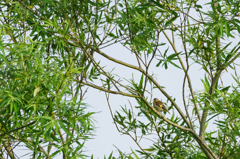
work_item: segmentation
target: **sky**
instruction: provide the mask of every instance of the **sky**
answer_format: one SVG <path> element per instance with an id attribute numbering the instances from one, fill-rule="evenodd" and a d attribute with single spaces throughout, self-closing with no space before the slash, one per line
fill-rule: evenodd
<path id="1" fill-rule="evenodd" d="M 130 153 L 132 148 L 134 150 L 139 148 L 137 146 L 129 136 L 125 135 L 120 135 L 115 126 L 111 117 L 105 97 L 104 93 L 97 90 L 89 89 L 87 97 L 85 101 L 87 103 L 90 105 L 89 110 L 97 112 L 94 116 L 97 122 L 96 125 L 96 135 L 93 140 L 89 140 L 85 145 L 88 150 L 86 153 L 88 155 L 94 154 L 94 158 L 102 159 L 105 154 L 107 156 L 113 151 L 116 156 L 118 156 L 118 149 L 123 152 Z M 169 65 L 169 69 L 166 70 L 162 67 L 155 67 L 158 61 L 154 60 L 149 72 L 155 74 L 160 85 L 165 87 L 166 92 L 171 96 L 176 99 L 176 103 L 180 106 L 181 110 L 186 114 L 184 110 L 182 96 L 182 87 L 184 72 L 173 66 Z M 129 79 L 133 76 L 136 82 L 139 80 L 141 74 L 138 72 L 125 67 L 114 63 L 97 54 L 96 54 L 95 58 L 97 59 L 110 70 L 114 68 L 114 72 L 120 76 Z M 119 44 L 112 46 L 107 48 L 102 51 L 115 58 L 134 65 L 138 66 L 135 56 L 129 52 L 129 51 Z M 201 79 L 204 79 L 205 73 L 198 64 L 193 64 L 190 68 L 188 72 L 190 76 L 194 91 L 199 91 L 204 89 Z M 126 104 L 129 105 L 127 101 L 131 98 L 124 97 L 120 95 L 110 95 L 110 101 L 112 108 L 116 110 L 120 110 L 120 105 L 122 106 Z M 235 82 L 231 76 L 231 74 L 235 74 L 234 70 L 230 69 L 223 71 L 222 79 L 224 87 L 234 84 L 236 86 Z M 159 91 L 155 90 L 153 94 L 153 98 L 156 97 L 165 102 L 167 101 L 163 94 Z M 207 128 L 207 131 L 212 131 L 216 130 L 216 126 L 212 120 Z M 150 145 L 148 141 L 144 140 L 140 142 L 144 149 L 149 147 Z M 235 40 L 231 39 L 224 42 L 227 43 L 233 40 L 233 44 L 237 44 L 239 41 L 239 36 L 235 36 Z M 176 43 L 178 51 L 183 49 L 181 41 L 176 40 Z M 188 87 L 185 87 L 186 91 L 184 96 L 189 95 L 189 91 Z M 166 114 L 166 118 L 170 118 L 173 110 L 170 110 L 171 115 Z M 165 38 L 160 38 L 163 42 L 167 42 Z M 197 15 L 191 14 L 192 17 L 198 18 Z M 161 51 L 162 53 L 167 48 L 162 48 Z M 240 58 L 235 62 L 240 64 Z M 132 100 L 132 105 L 137 104 Z M 137 110 L 134 110 L 134 113 L 137 114 Z M 171 35 L 169 31 L 167 35 Z M 169 53 L 173 53 L 170 49 Z M 239 66 L 237 71 L 239 72 Z M 197 133 L 200 130 L 196 130 Z M 193 61 L 190 62 L 191 65 Z"/>
<path id="2" fill-rule="evenodd" d="M 94 138 L 87 141 L 85 145 L 85 154 L 91 156 L 93 153 L 94 157 L 100 159 L 104 157 L 104 155 L 108 156 L 113 150 L 114 156 L 118 156 L 118 149 L 123 152 L 130 153 L 132 148 L 134 150 L 138 149 L 138 147 L 130 137 L 126 135 L 121 135 L 117 130 L 114 124 L 111 116 L 109 110 L 105 95 L 105 93 L 95 89 L 89 88 L 84 100 L 84 103 L 88 103 L 88 111 L 97 113 L 93 115 L 95 122 L 96 129 Z M 184 74 L 181 70 L 173 66 L 169 65 L 169 69 L 166 70 L 162 67 L 155 67 L 158 61 L 157 60 L 153 61 L 153 62 L 149 72 L 154 74 L 157 79 L 158 83 L 162 86 L 164 86 L 167 93 L 174 98 L 176 98 L 176 102 L 180 107 L 185 115 L 182 99 L 182 86 Z M 96 53 L 94 58 L 101 62 L 101 66 L 106 66 L 106 69 L 110 71 L 114 68 L 114 73 L 118 74 L 118 75 L 127 79 L 131 79 L 132 75 L 137 83 L 141 75 L 138 71 L 134 71 L 118 64 L 116 64 L 102 57 Z M 115 58 L 131 64 L 137 66 L 137 62 L 135 58 L 134 54 L 132 54 L 120 44 L 116 44 L 118 45 L 111 46 L 104 49 L 102 51 Z M 198 64 L 193 64 L 190 69 L 189 73 L 192 83 L 194 91 L 201 90 L 203 89 L 203 85 L 201 81 L 204 77 L 204 73 Z M 120 106 L 129 105 L 129 99 L 134 107 L 137 103 L 130 98 L 119 95 L 115 95 L 111 94 L 110 99 L 111 106 L 113 110 L 120 110 Z M 230 83 L 234 83 L 231 77 L 231 73 L 235 72 L 232 70 L 228 70 L 228 72 L 225 71 L 223 77 L 224 85 L 227 86 L 232 84 Z M 166 99 L 162 93 L 158 90 L 154 90 L 153 97 L 156 97 L 160 99 L 164 102 L 166 102 Z M 144 140 L 140 142 L 143 148 L 148 148 L 150 145 L 150 141 Z M 217 127 L 211 123 L 207 130 L 212 131 Z M 177 42 L 177 49 L 182 51 L 182 44 Z M 171 115 L 166 114 L 166 118 L 170 118 L 174 110 L 170 110 Z M 162 53 L 167 48 L 162 47 Z M 138 110 L 134 109 L 134 113 L 137 114 Z M 29 157 L 21 157 L 21 159 L 26 159 Z M 186 95 L 188 95 L 190 91 L 186 91 Z M 18 151 L 24 152 L 22 148 Z M 167 42 L 163 38 L 163 42 Z M 100 85 L 102 83 L 95 83 Z M 237 63 L 240 63 L 239 59 Z M 239 36 L 237 39 L 239 40 Z"/>
<path id="3" fill-rule="evenodd" d="M 85 146 L 89 150 L 85 153 L 89 155 L 94 154 L 94 158 L 102 159 L 104 155 L 108 156 L 112 151 L 118 156 L 118 149 L 123 152 L 130 153 L 132 148 L 134 150 L 139 148 L 129 136 L 125 135 L 120 135 L 117 130 L 110 115 L 107 103 L 104 92 L 99 92 L 99 90 L 89 89 L 86 97 L 85 102 L 90 105 L 89 110 L 100 113 L 93 115 L 97 122 L 95 124 L 97 128 L 95 133 L 96 135 L 93 140 L 89 140 Z M 181 110 L 185 113 L 182 100 L 182 85 L 183 81 L 184 73 L 176 67 L 170 66 L 168 70 L 166 70 L 162 67 L 152 67 L 149 74 L 153 73 L 156 74 L 157 80 L 160 85 L 164 86 L 167 93 L 172 97 L 176 98 L 176 103 L 180 106 Z M 130 70 L 124 66 L 116 65 L 106 59 L 101 57 L 98 54 L 95 58 L 100 60 L 103 64 L 107 66 L 106 68 L 110 70 L 114 67 L 115 68 L 114 72 L 130 80 L 133 74 L 135 80 L 138 81 L 140 76 L 139 72 Z M 125 62 L 133 64 L 137 66 L 137 63 L 132 53 L 131 57 L 129 52 L 121 46 L 119 45 L 109 48 L 104 50 L 107 54 L 112 56 Z M 204 72 L 198 64 L 194 64 L 189 71 L 189 73 L 192 83 L 194 91 L 203 90 L 203 85 L 201 81 L 204 77 Z M 128 101 L 131 98 L 124 97 L 120 95 L 110 95 L 110 101 L 112 108 L 116 110 L 120 110 L 120 106 L 127 105 L 129 106 Z M 234 82 L 230 75 L 225 70 L 223 77 L 224 85 L 227 86 Z M 152 97 L 156 97 L 166 102 L 166 99 L 163 94 L 159 91 L 155 90 Z M 144 140 L 140 142 L 144 149 L 145 148 L 149 148 L 150 145 L 148 141 Z M 208 131 L 212 131 L 217 128 L 213 123 L 209 123 Z M 166 114 L 166 118 L 170 118 L 173 110 L 170 110 L 171 115 Z M 153 66 L 156 66 L 157 61 L 154 61 Z M 234 73 L 234 70 L 229 70 L 229 73 Z M 189 91 L 186 91 L 186 95 L 189 95 Z M 139 112 L 135 109 L 135 115 Z M 132 100 L 133 101 L 132 105 L 137 104 Z M 178 48 L 181 47 L 179 44 Z M 198 133 L 198 129 L 196 132 Z"/>

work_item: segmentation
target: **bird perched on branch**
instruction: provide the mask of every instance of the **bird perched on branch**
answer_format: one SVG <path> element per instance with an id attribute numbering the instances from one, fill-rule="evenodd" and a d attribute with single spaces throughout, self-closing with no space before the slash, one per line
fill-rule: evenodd
<path id="1" fill-rule="evenodd" d="M 153 105 L 156 110 L 162 112 L 162 111 L 166 111 L 170 114 L 167 108 L 163 103 L 164 102 L 161 102 L 158 98 L 154 98 L 153 101 Z"/>

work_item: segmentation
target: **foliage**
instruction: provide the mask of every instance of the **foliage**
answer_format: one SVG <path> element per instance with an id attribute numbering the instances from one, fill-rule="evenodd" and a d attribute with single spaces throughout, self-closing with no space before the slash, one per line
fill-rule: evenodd
<path id="1" fill-rule="evenodd" d="M 84 113 L 85 105 L 81 102 L 85 94 L 82 88 L 86 86 L 105 92 L 114 123 L 120 133 L 130 136 L 135 143 L 139 146 L 139 150 L 131 150 L 131 153 L 127 154 L 118 149 L 120 158 L 239 158 L 239 88 L 240 82 L 237 74 L 240 44 L 235 42 L 240 33 L 239 8 L 239 1 L 226 0 L 215 0 L 202 4 L 198 1 L 189 1 L 131 0 L 109 1 L 103 0 L 89 1 L 60 0 L 42 1 L 37 0 L 25 1 L 2 1 L 3 8 L 1 12 L 1 93 L 1 145 L 11 158 L 15 158 L 8 145 L 12 146 L 16 142 L 23 142 L 32 151 L 32 156 L 40 158 L 44 156 L 52 157 L 62 152 L 64 158 L 77 157 L 83 157 L 82 150 L 83 143 L 77 141 L 86 140 L 91 134 L 92 126 L 90 117 L 93 113 Z M 155 75 L 150 74 L 153 68 L 169 70 L 174 67 L 184 74 L 182 86 L 183 105 L 167 92 L 164 86 L 156 80 Z M 114 70 L 109 71 L 98 59 L 96 54 L 132 70 L 141 74 L 140 78 L 136 81 L 134 77 L 126 79 Z M 170 118 L 156 111 L 152 106 L 152 99 L 156 89 L 165 97 L 164 103 L 172 113 Z M 108 53 L 104 48 L 120 46 L 129 50 L 128 58 L 136 57 L 137 65 L 116 59 L 113 53 Z M 189 71 L 192 67 L 191 63 L 200 67 L 205 74 L 202 78 L 203 90 L 194 91 Z M 109 102 L 109 94 L 123 95 L 132 99 L 129 103 L 121 107 L 114 113 Z M 224 85 L 222 81 L 223 73 L 231 74 L 227 72 L 235 71 L 232 77 L 236 83 Z M 143 148 L 140 142 L 144 138 L 149 138 L 153 144 L 148 148 Z M 215 131 L 207 131 L 209 121 L 218 127 Z M 51 146 L 56 146 L 56 151 L 50 154 Z M 40 146 L 49 143 L 46 151 Z M 135 107 L 131 105 L 134 100 L 137 104 Z M 29 134 L 34 134 L 29 140 Z M 114 158 L 111 153 L 108 158 Z M 190 96 L 184 95 L 188 91 Z M 73 143 L 79 145 L 74 147 Z"/>
<path id="2" fill-rule="evenodd" d="M 4 6 L 1 13 L 1 56 L 0 65 L 1 69 L 0 96 L 0 108 L 1 114 L 0 118 L 1 132 L 0 137 L 1 153 L 12 158 L 16 158 L 13 152 L 18 147 L 22 145 L 26 147 L 29 151 L 27 151 L 31 158 L 52 158 L 58 155 L 62 154 L 63 158 L 86 158 L 82 152 L 85 141 L 92 137 L 93 125 L 91 118 L 93 112 L 85 112 L 86 104 L 82 102 L 85 92 L 82 85 L 73 81 L 73 77 L 77 77 L 81 80 L 84 68 L 81 61 L 82 55 L 77 48 L 66 43 L 65 39 L 58 38 L 51 35 L 56 30 L 52 30 L 56 17 L 52 16 L 51 10 L 46 14 L 46 10 L 38 9 L 31 4 L 13 1 L 11 2 L 1 2 Z M 53 7 L 55 3 L 39 2 L 34 3 L 39 3 L 40 7 Z M 64 15 L 59 12 L 57 16 L 61 17 Z M 65 33 L 59 28 L 58 32 Z M 51 17 L 52 21 L 46 20 Z M 55 6 L 52 11 L 56 9 Z"/>

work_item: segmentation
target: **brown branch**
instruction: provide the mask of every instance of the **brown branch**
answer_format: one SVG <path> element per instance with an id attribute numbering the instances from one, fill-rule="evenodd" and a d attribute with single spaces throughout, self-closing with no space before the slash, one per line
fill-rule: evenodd
<path id="1" fill-rule="evenodd" d="M 206 145 L 205 141 L 204 141 L 198 136 L 194 130 L 181 126 L 169 120 L 162 115 L 156 110 L 152 107 L 144 97 L 140 96 L 139 96 L 136 98 L 141 98 L 146 105 L 155 113 L 161 118 L 165 121 L 171 125 L 180 129 L 184 131 L 187 131 L 193 134 L 193 135 L 197 141 L 198 142 L 200 143 L 200 146 L 204 147 L 213 157 L 214 159 L 218 159 L 217 158 L 210 148 Z M 110 91 L 97 86 L 96 88 L 93 84 L 94 88 L 110 93 L 116 94 L 116 92 L 114 91 Z M 87 85 L 89 83 L 82 83 Z"/>
<path id="2" fill-rule="evenodd" d="M 142 149 L 142 148 L 137 141 L 137 137 L 135 140 L 131 135 L 131 134 L 123 132 L 120 130 L 115 120 L 114 119 L 114 118 L 111 107 L 109 101 L 109 95 L 107 95 L 106 91 L 105 94 L 107 101 L 109 109 L 110 110 L 111 116 L 116 127 L 118 131 L 119 132 L 123 134 L 125 134 L 131 137 L 132 139 L 143 152 L 146 153 L 144 149 Z M 151 156 L 148 157 L 153 158 Z"/>
<path id="3" fill-rule="evenodd" d="M 240 52 L 228 62 L 228 65 L 224 66 L 220 65 L 222 66 L 218 66 L 219 71 L 218 69 L 217 72 L 215 75 L 211 84 L 211 86 L 208 93 L 209 93 L 210 97 L 208 98 L 210 99 L 212 94 L 214 93 L 214 89 L 216 86 L 217 82 L 220 77 L 222 71 L 229 65 L 235 61 L 233 60 L 235 60 L 240 56 Z M 207 117 L 208 111 L 206 108 L 204 111 L 203 109 L 202 119 L 203 119 L 200 124 L 200 131 L 199 133 L 201 138 L 204 138 L 205 124 Z M 240 49 L 240 45 L 235 51 L 236 52 Z M 207 107 L 207 103 L 206 102 L 205 108 Z"/>
<path id="4" fill-rule="evenodd" d="M 152 117 L 153 116 L 150 116 L 154 125 L 154 127 L 161 142 L 165 149 L 172 159 L 173 159 L 172 152 L 171 153 L 170 149 L 168 149 L 166 145 L 162 140 L 159 134 L 160 133 L 157 128 L 157 126 L 155 122 Z"/>
<path id="5" fill-rule="evenodd" d="M 189 127 L 191 127 L 188 121 L 185 116 L 181 110 L 175 102 L 164 90 L 154 79 L 154 78 L 147 73 L 142 69 L 140 69 L 140 68 L 130 64 L 124 62 L 111 57 L 107 55 L 99 50 L 98 50 L 93 47 L 91 48 L 99 54 L 110 60 L 120 64 L 127 67 L 137 70 L 146 75 L 158 88 L 170 101 L 174 106 L 177 110 L 188 126 Z"/>
<path id="6" fill-rule="evenodd" d="M 159 42 L 159 37 L 160 33 L 158 30 L 157 38 L 156 42 L 157 41 L 156 47 L 148 64 L 147 63 L 146 54 L 145 56 L 146 62 L 145 66 L 146 64 L 146 69 L 145 73 L 146 71 L 145 78 L 145 82 L 143 91 L 143 95 L 146 89 L 147 82 L 148 76 L 147 78 L 148 70 L 149 68 L 151 63 L 154 58 L 158 47 L 157 46 Z"/>
<path id="7" fill-rule="evenodd" d="M 188 72 L 189 68 L 190 68 L 188 60 L 188 56 L 186 44 L 185 40 L 186 38 L 186 27 L 184 27 L 184 30 L 182 30 L 182 28 L 181 26 L 180 32 L 183 35 L 185 36 L 181 36 L 182 38 L 183 45 L 185 53 L 187 68 L 186 67 L 186 72 Z M 187 76 L 187 75 L 185 72 L 184 78 L 182 90 L 182 93 L 183 101 L 186 113 L 189 119 L 190 125 L 191 123 L 191 127 L 193 130 L 193 127 L 191 119 L 187 109 L 187 107 L 185 99 L 185 84 Z M 183 21 L 181 24 L 182 27 L 183 23 L 185 24 L 183 25 L 186 25 L 187 16 L 185 16 Z M 180 15 L 180 19 L 182 22 L 182 19 Z M 190 8 L 189 6 L 188 13 L 190 9 Z"/>
<path id="8" fill-rule="evenodd" d="M 227 63 L 229 64 L 222 69 L 224 69 L 229 65 L 235 61 L 240 55 L 240 52 Z M 240 47 L 240 46 L 239 46 L 238 51 Z"/>
<path id="9" fill-rule="evenodd" d="M 214 93 L 214 89 L 218 80 L 220 76 L 222 71 L 221 67 L 222 65 L 221 58 L 220 41 L 220 37 L 219 35 L 215 35 L 217 36 L 216 39 L 216 54 L 217 68 L 217 72 L 211 84 L 211 86 L 209 90 L 209 95 L 208 99 L 211 99 L 212 94 Z M 205 140 L 205 125 L 207 118 L 208 113 L 208 109 L 205 109 L 209 106 L 209 102 L 207 101 L 206 101 L 203 112 L 202 116 L 202 120 L 200 124 L 200 129 L 199 134 L 202 139 Z M 214 9 L 215 7 L 214 11 L 218 14 L 218 12 L 216 8 L 218 4 L 219 3 L 215 0 L 212 0 L 212 2 L 216 1 L 215 2 L 213 5 Z M 219 15 L 214 16 L 216 17 Z"/>
<path id="10" fill-rule="evenodd" d="M 132 159 L 132 157 L 129 157 L 119 149 L 113 144 L 114 147 L 126 157 L 129 159 Z"/>
<path id="11" fill-rule="evenodd" d="M 141 98 L 148 107 L 161 118 L 165 121 L 171 125 L 176 127 L 184 131 L 187 131 L 193 134 L 193 135 L 201 147 L 204 147 L 210 154 L 214 159 L 217 159 L 217 157 L 214 153 L 207 145 L 204 140 L 203 140 L 197 135 L 195 131 L 189 128 L 186 128 L 175 123 L 169 120 L 162 115 L 148 103 L 148 101 L 143 97 L 141 97 Z"/>
<path id="12" fill-rule="evenodd" d="M 106 92 L 114 94 L 118 94 L 131 97 L 139 98 L 139 95 L 130 94 L 122 92 L 115 91 L 109 90 L 99 86 L 92 84 L 91 84 L 87 82 L 82 82 L 82 84 L 87 85 L 93 88 Z M 73 81 L 79 82 L 81 81 L 75 80 Z"/>
<path id="13" fill-rule="evenodd" d="M 193 102 L 197 112 L 197 117 L 198 115 L 199 123 L 201 121 L 200 112 L 197 104 L 196 103 L 195 97 L 192 86 L 191 82 L 190 77 L 181 59 L 180 55 L 177 55 L 178 58 L 183 70 L 184 70 L 184 72 L 187 76 L 188 81 L 188 85 L 190 89 L 191 95 L 193 99 Z M 171 41 L 164 30 L 163 31 L 163 32 L 168 41 L 171 45 L 175 53 L 178 53 L 176 48 Z"/>
<path id="14" fill-rule="evenodd" d="M 190 116 L 188 112 L 186 103 L 185 98 L 185 84 L 186 78 L 186 74 L 185 74 L 182 88 L 182 94 L 184 106 L 186 113 L 188 117 L 189 121 L 190 124 L 192 129 L 193 129 L 193 127 Z M 187 69 L 187 71 L 188 71 L 188 70 Z"/>
<path id="15" fill-rule="evenodd" d="M 37 122 L 35 121 L 34 121 L 30 123 L 21 127 L 17 128 L 14 129 L 1 134 L 0 133 L 0 137 L 10 133 L 24 128 L 34 124 L 35 123 Z"/>

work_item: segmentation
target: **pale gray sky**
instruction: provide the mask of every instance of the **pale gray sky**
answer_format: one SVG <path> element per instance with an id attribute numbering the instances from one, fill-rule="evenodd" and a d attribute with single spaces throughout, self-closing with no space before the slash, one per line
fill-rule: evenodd
<path id="1" fill-rule="evenodd" d="M 116 153 L 113 154 L 118 154 L 116 149 L 113 145 L 117 146 L 122 152 L 131 153 L 131 148 L 134 150 L 139 148 L 136 145 L 129 136 L 125 135 L 120 135 L 117 130 L 112 120 L 108 107 L 104 92 L 100 92 L 97 90 L 89 89 L 85 102 L 92 106 L 89 109 L 90 111 L 101 112 L 94 115 L 97 122 L 96 125 L 96 135 L 94 139 L 86 142 L 87 154 L 94 154 L 94 158 L 102 159 L 104 155 L 108 156 L 112 151 Z M 177 103 L 185 114 L 182 99 L 182 86 L 184 74 L 183 71 L 175 67 L 169 65 L 169 69 L 167 71 L 162 67 L 151 67 L 150 73 L 156 74 L 157 80 L 161 86 L 165 87 L 166 92 L 174 98 L 176 98 Z M 96 59 L 100 59 L 102 64 L 106 65 L 109 70 L 115 67 L 114 72 L 118 74 L 123 77 L 129 79 L 134 75 L 135 81 L 139 81 L 140 73 L 136 71 L 133 72 L 129 69 L 124 66 L 117 65 L 98 55 L 97 54 Z M 104 50 L 104 52 L 113 57 L 121 60 L 125 62 L 133 64 L 137 66 L 136 60 L 133 54 L 131 54 L 125 49 L 122 46 L 118 45 Z M 189 71 L 194 91 L 203 89 L 203 85 L 201 81 L 204 77 L 204 73 L 197 64 L 194 64 Z M 110 101 L 112 108 L 116 110 L 120 110 L 120 105 L 124 106 L 126 103 L 129 107 L 128 99 L 130 98 L 119 95 L 111 95 Z M 230 74 L 224 73 L 223 79 L 225 86 L 231 85 L 233 81 Z M 162 95 L 160 91 L 156 90 L 154 92 L 154 97 L 157 97 L 165 102 L 166 102 L 166 98 Z M 149 142 L 143 140 L 141 144 L 143 148 L 148 148 Z M 209 124 L 208 130 L 212 131 L 217 126 Z M 151 66 L 156 66 L 157 61 L 155 60 Z M 133 101 L 135 100 L 130 100 L 134 106 L 137 103 Z M 172 109 L 171 111 L 171 115 L 167 114 L 166 117 L 170 118 L 172 114 Z M 228 70 L 229 72 L 234 73 L 233 70 Z M 190 91 L 186 91 L 186 95 L 188 95 Z M 181 48 L 181 44 L 176 47 Z M 135 114 L 137 114 L 137 110 L 135 108 Z M 189 89 L 185 87 L 187 90 Z"/>
<path id="2" fill-rule="evenodd" d="M 105 93 L 95 89 L 89 88 L 87 93 L 85 97 L 84 103 L 87 103 L 89 106 L 88 111 L 99 112 L 93 115 L 93 116 L 96 121 L 95 126 L 97 127 L 95 134 L 94 139 L 87 141 L 85 145 L 86 154 L 90 156 L 94 153 L 94 159 L 97 158 L 102 159 L 105 155 L 107 156 L 113 151 L 116 156 L 118 156 L 117 149 L 112 145 L 114 145 L 118 148 L 123 152 L 130 153 L 132 148 L 134 150 L 138 148 L 134 142 L 129 136 L 125 135 L 120 135 L 115 126 L 111 117 L 105 96 Z M 154 60 L 150 69 L 149 72 L 155 74 L 160 85 L 165 87 L 166 92 L 174 98 L 176 98 L 176 102 L 180 107 L 185 114 L 182 102 L 182 86 L 184 74 L 183 71 L 177 68 L 170 65 L 168 70 L 166 70 L 162 67 L 155 67 L 158 61 Z M 108 70 L 115 68 L 113 72 L 127 79 L 131 79 L 132 75 L 137 83 L 141 74 L 136 71 L 114 63 L 102 57 L 96 53 L 95 57 L 97 61 L 101 61 L 101 66 L 105 65 Z M 135 58 L 135 55 L 130 53 L 129 51 L 119 44 L 106 48 L 103 51 L 108 54 L 108 55 L 123 61 L 137 66 L 137 62 Z M 194 91 L 203 89 L 203 85 L 201 81 L 204 77 L 204 73 L 197 64 L 194 64 L 189 71 L 189 73 L 192 83 Z M 129 99 L 134 107 L 137 103 L 132 99 L 128 97 L 124 97 L 120 95 L 110 95 L 110 102 L 113 110 L 120 110 L 120 105 L 129 105 L 128 100 Z M 226 74 L 226 70 L 223 77 L 224 85 L 226 86 L 231 85 L 232 81 L 234 83 L 230 73 L 234 73 L 232 69 Z M 154 89 L 154 96 L 152 97 L 157 97 L 165 102 L 166 102 L 166 98 L 162 95 L 160 91 Z M 141 144 L 143 148 L 148 148 L 151 144 L 146 140 L 142 140 Z M 27 153 L 22 149 L 18 149 L 21 151 L 16 151 L 18 155 Z M 182 44 L 179 42 L 177 46 L 178 51 L 182 51 Z M 208 130 L 213 130 L 216 128 L 214 124 L 208 126 Z M 172 110 L 170 110 L 171 115 L 166 114 L 166 118 L 170 118 L 172 114 Z M 188 87 L 185 87 L 187 91 L 186 90 L 186 95 L 189 95 Z M 162 47 L 161 51 L 164 52 L 167 47 Z M 26 156 L 20 159 L 25 159 L 30 158 Z M 169 49 L 169 54 L 172 54 L 171 49 Z M 137 110 L 135 108 L 134 113 L 137 114 Z M 63 157 L 61 156 L 55 157 L 60 159 Z M 239 41 L 239 35 L 238 37 L 236 43 Z M 94 83 L 100 85 L 102 83 Z M 240 60 L 237 61 L 240 63 Z"/>

